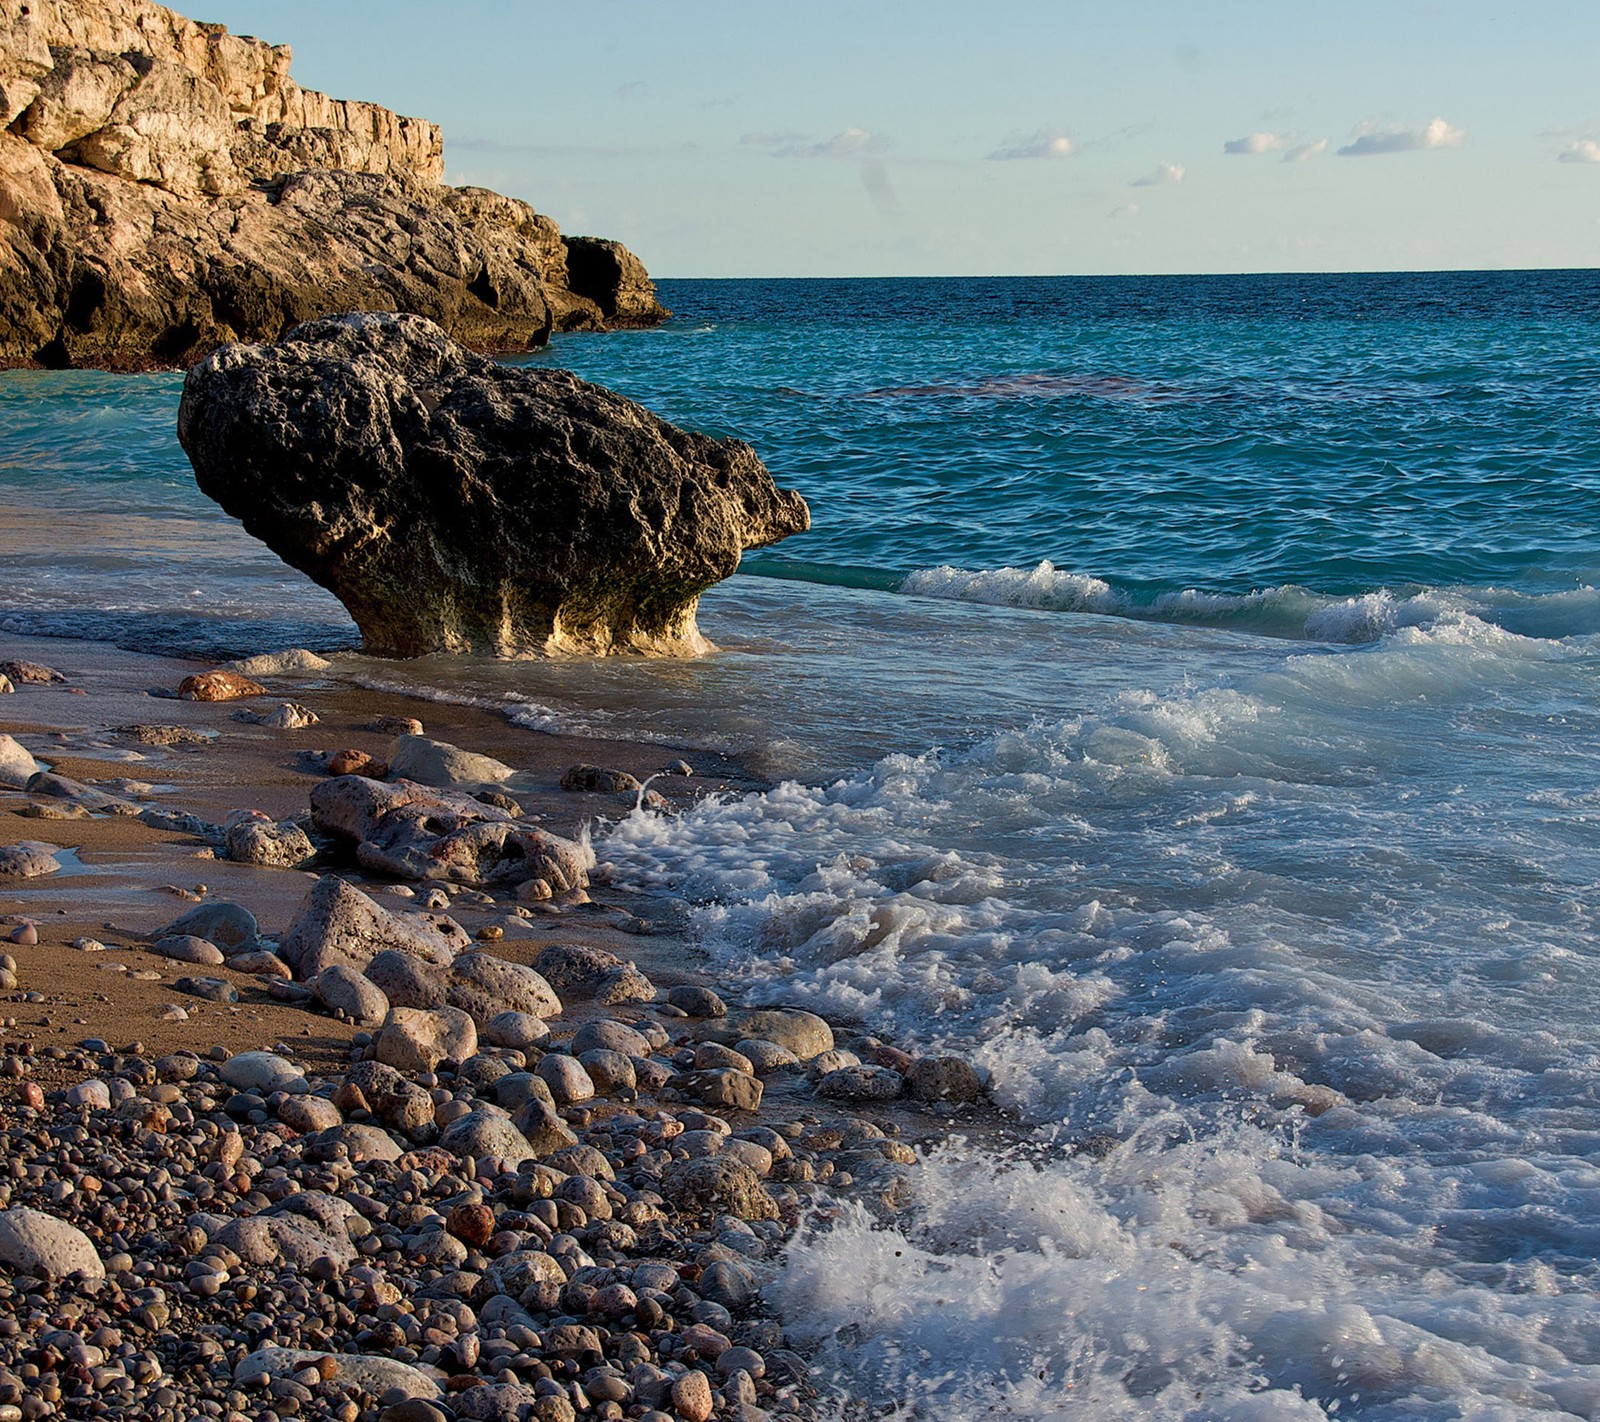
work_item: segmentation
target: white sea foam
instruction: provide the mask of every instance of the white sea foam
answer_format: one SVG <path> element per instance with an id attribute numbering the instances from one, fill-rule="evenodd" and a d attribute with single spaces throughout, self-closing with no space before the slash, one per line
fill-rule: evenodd
<path id="1" fill-rule="evenodd" d="M 706 946 L 755 1001 L 803 1002 L 914 1046 L 951 1046 L 976 1058 L 1030 1139 L 1017 1160 L 954 1144 L 914 1168 L 915 1206 L 892 1227 L 855 1212 L 818 1224 L 793 1251 L 777 1297 L 848 1389 L 913 1417 L 1525 1417 L 1600 1409 L 1600 1348 L 1591 1339 L 1600 1096 L 1586 1027 L 1595 1010 L 1592 885 L 1600 880 L 1600 850 L 1565 817 L 1561 794 L 1600 777 L 1600 722 L 1589 691 L 1590 644 L 1530 639 L 1468 615 L 1394 628 L 1378 647 L 1293 654 L 1251 680 L 1164 695 L 1127 690 L 1093 713 L 1035 722 L 954 752 L 888 756 L 861 776 L 705 804 L 679 819 L 633 814 L 597 846 L 630 877 L 694 897 Z M 1534 729 L 1560 713 L 1568 762 L 1553 765 Z"/>
<path id="2" fill-rule="evenodd" d="M 1341 644 L 1369 644 L 1404 628 L 1444 625 L 1471 619 L 1490 622 L 1529 636 L 1556 638 L 1600 632 L 1600 591 L 1588 587 L 1536 595 L 1494 588 L 1377 590 L 1346 598 L 1331 597 L 1292 583 L 1236 595 L 1191 589 L 1140 597 L 1092 575 L 1060 569 L 1046 559 L 1034 567 L 967 570 L 945 565 L 911 572 L 900 585 L 901 594 L 980 604 L 1047 611 L 1092 613 L 1229 628 L 1267 635 Z"/>

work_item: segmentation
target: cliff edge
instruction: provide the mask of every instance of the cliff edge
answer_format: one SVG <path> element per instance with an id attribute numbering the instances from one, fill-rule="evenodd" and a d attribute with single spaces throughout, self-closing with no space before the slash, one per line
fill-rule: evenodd
<path id="1" fill-rule="evenodd" d="M 556 223 L 524 203 L 484 189 L 445 187 L 441 131 L 432 123 L 301 88 L 290 75 L 291 50 L 191 20 L 145 0 L 0 0 L 0 364 L 129 368 L 186 364 L 226 342 L 272 340 L 300 321 L 349 310 L 401 311 L 427 316 L 464 344 L 481 350 L 510 351 L 542 345 L 552 331 L 650 325 L 666 317 L 642 264 L 618 242 L 563 237 Z"/>

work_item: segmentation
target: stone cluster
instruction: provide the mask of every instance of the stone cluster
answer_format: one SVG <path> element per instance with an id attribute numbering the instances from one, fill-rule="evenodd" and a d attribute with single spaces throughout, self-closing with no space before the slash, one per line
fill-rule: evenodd
<path id="1" fill-rule="evenodd" d="M 855 1061 L 821 1018 L 795 1011 L 729 1012 L 713 989 L 685 984 L 632 1014 L 589 1016 L 557 1046 L 544 1027 L 505 1046 L 511 1030 L 454 1008 L 391 1009 L 376 1032 L 357 1034 L 345 1071 L 310 1074 L 285 1050 L 147 1056 L 140 1044 L 8 1045 L 0 1075 L 17 1086 L 0 1104 L 0 1409 L 0 1417 L 100 1416 L 269 1422 L 289 1416 L 355 1422 L 708 1422 L 802 1422 L 825 1410 L 762 1294 L 789 1234 L 819 1192 L 851 1190 L 883 1209 L 903 1204 L 912 1153 L 896 1124 L 800 1107 L 763 1122 L 759 1058 L 769 1074 L 827 1081 Z M 35 1080 L 63 1075 L 76 1084 L 46 1093 Z"/>
<path id="2" fill-rule="evenodd" d="M 208 896 L 148 936 L 149 952 L 191 970 L 172 985 L 189 998 L 232 1004 L 243 992 L 344 1022 L 349 1049 L 224 1046 L 157 1053 L 134 1041 L 41 1045 L 0 1022 L 0 1422 L 115 1416 L 162 1422 L 590 1422 L 807 1422 L 838 1414 L 843 1401 L 812 1378 L 766 1294 L 795 1228 L 841 1196 L 888 1215 L 911 1199 L 916 1139 L 940 1137 L 984 1098 L 982 1075 L 961 1057 L 912 1053 L 792 1007 L 737 1007 L 706 980 L 660 986 L 636 963 L 575 933 L 607 877 L 586 844 L 531 825 L 511 767 L 431 738 L 409 717 L 374 722 L 434 785 L 350 775 L 316 779 L 307 818 L 278 822 L 243 808 L 223 827 L 147 802 L 151 785 L 91 785 L 36 768 L 25 779 L 30 805 L 67 805 L 86 815 L 145 815 L 228 853 L 274 831 L 302 833 L 321 869 L 280 933 L 268 931 L 249 906 Z M 29 977 L 43 919 L 11 917 L 0 972 L 4 1002 L 46 1003 Z M 569 795 L 640 797 L 641 781 L 605 766 L 579 765 L 560 778 Z M 200 732 L 138 721 L 114 733 L 152 748 L 206 744 Z M 242 857 L 273 875 L 292 865 L 252 851 Z M 84 937 L 67 946 L 103 954 L 109 945 Z"/>

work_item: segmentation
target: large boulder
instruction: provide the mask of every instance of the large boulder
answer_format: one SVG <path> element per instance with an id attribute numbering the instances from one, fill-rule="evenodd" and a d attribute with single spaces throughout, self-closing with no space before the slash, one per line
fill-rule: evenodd
<path id="1" fill-rule="evenodd" d="M 310 981 L 335 964 L 363 970 L 380 951 L 391 950 L 406 952 L 434 964 L 447 964 L 472 941 L 463 929 L 451 919 L 442 915 L 393 913 L 341 878 L 325 875 L 308 893 L 280 950 L 280 955 L 299 979 Z"/>
<path id="2" fill-rule="evenodd" d="M 295 322 L 342 309 L 408 310 L 430 316 L 479 349 L 522 350 L 544 343 L 551 330 L 653 324 L 667 315 L 633 254 L 582 238 L 570 253 L 556 223 L 523 203 L 478 188 L 446 188 L 440 128 L 366 102 L 338 100 L 300 87 L 290 75 L 290 50 L 200 24 L 148 0 L 0 0 L 0 365 L 43 363 L 137 368 L 189 361 L 228 340 L 273 338 Z"/>
<path id="3" fill-rule="evenodd" d="M 403 780 L 387 783 L 347 774 L 321 783 L 311 793 L 313 826 L 353 849 L 357 863 L 372 872 L 410 880 L 443 880 L 474 885 L 521 882 L 540 877 L 557 893 L 585 887 L 595 858 L 590 847 L 515 820 L 507 811 L 453 790 L 431 788 Z"/>
<path id="4" fill-rule="evenodd" d="M 778 489 L 750 446 L 677 429 L 625 398 L 558 370 L 508 367 L 475 355 L 421 317 L 370 312 L 309 322 L 273 345 L 225 347 L 189 371 L 179 413 L 179 434 L 201 488 L 283 558 L 335 594 L 358 622 L 368 654 L 395 656 L 475 650 L 510 657 L 544 652 L 684 654 L 705 649 L 694 619 L 700 593 L 736 570 L 743 552 L 808 528 L 809 512 L 799 494 Z"/>

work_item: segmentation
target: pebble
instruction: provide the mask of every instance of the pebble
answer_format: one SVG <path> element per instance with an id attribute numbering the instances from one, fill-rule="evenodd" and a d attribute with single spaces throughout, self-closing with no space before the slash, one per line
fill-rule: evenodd
<path id="1" fill-rule="evenodd" d="M 187 676 L 178 687 L 178 697 L 184 701 L 215 702 L 249 698 L 266 694 L 266 688 L 254 681 L 237 673 L 218 670 Z"/>
<path id="2" fill-rule="evenodd" d="M 869 1062 L 837 1049 L 823 1019 L 784 1008 L 735 1014 L 711 988 L 684 984 L 658 995 L 636 966 L 607 951 L 568 942 L 543 948 L 534 961 L 555 986 L 602 1009 L 572 1030 L 526 1011 L 496 1011 L 484 964 L 445 982 L 452 1006 L 355 1010 L 366 974 L 332 967 L 313 983 L 272 980 L 283 1000 L 317 998 L 359 1024 L 343 1067 L 267 1039 L 254 1005 L 228 1016 L 207 1007 L 203 1021 L 237 1024 L 231 1049 L 153 1057 L 114 1037 L 0 1054 L 0 1161 L 0 1251 L 8 1217 L 29 1210 L 83 1240 L 78 1268 L 106 1282 L 90 1288 L 37 1266 L 23 1291 L 0 1269 L 0 1419 L 103 1415 L 206 1422 L 446 1422 L 506 1416 L 521 1422 L 814 1422 L 820 1407 L 761 1296 L 789 1232 L 824 1192 L 847 1187 L 893 1210 L 911 1152 L 887 1118 L 881 1129 L 836 1110 L 819 1123 L 816 1100 L 780 1076 L 771 1083 L 778 1114 L 751 1121 L 765 1103 L 760 1077 L 813 1061 L 819 1086 L 840 1071 L 881 1091 L 894 1077 L 916 1101 L 899 1112 L 949 1113 L 978 1073 L 957 1058 L 915 1058 L 851 1038 Z M 225 955 L 229 968 L 271 971 L 276 947 L 243 906 L 206 903 L 156 936 L 201 940 Z M 508 893 L 434 883 L 423 899 L 456 914 L 504 912 Z M 225 978 L 180 977 L 178 990 L 224 1004 L 239 998 Z"/>
<path id="3" fill-rule="evenodd" d="M 225 956 L 215 944 L 192 934 L 179 934 L 161 938 L 152 945 L 151 951 L 157 955 L 177 961 L 199 966 L 221 966 L 225 961 Z"/>

